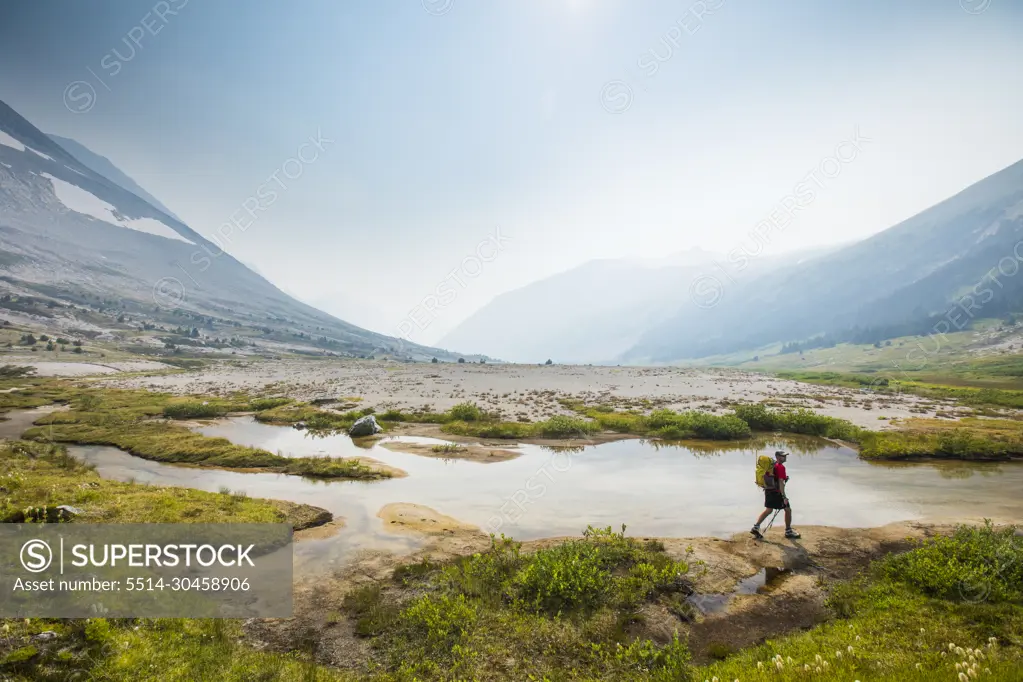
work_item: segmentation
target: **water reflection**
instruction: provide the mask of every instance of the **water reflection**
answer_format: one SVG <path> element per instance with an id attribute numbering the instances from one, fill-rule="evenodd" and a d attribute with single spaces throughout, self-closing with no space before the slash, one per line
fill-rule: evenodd
<path id="1" fill-rule="evenodd" d="M 385 505 L 402 501 L 427 506 L 458 520 L 522 539 L 578 534 L 586 525 L 617 527 L 624 522 L 635 535 L 653 537 L 729 536 L 748 529 L 763 503 L 763 493 L 754 483 L 755 457 L 782 449 L 792 451 L 788 467 L 796 525 L 870 527 L 903 520 L 991 519 L 1012 521 L 1023 518 L 1023 463 L 867 463 L 851 450 L 820 439 L 767 438 L 709 446 L 630 439 L 583 447 L 553 448 L 522 444 L 519 458 L 493 463 L 425 457 L 388 449 L 376 442 L 363 449 L 341 433 L 321 437 L 290 428 L 260 424 L 249 418 L 235 418 L 201 426 L 202 433 L 292 456 L 368 456 L 408 472 L 408 477 L 374 482 L 312 481 L 292 476 L 185 468 L 141 460 L 112 448 L 72 448 L 73 453 L 95 464 L 102 476 L 217 491 L 221 487 L 248 492 L 249 496 L 284 499 L 323 507 L 346 520 L 346 527 L 337 537 L 301 543 L 296 552 L 310 562 L 343 562 L 358 548 L 408 549 L 418 542 L 390 533 L 376 514 Z M 383 441 L 443 444 L 437 439 L 402 437 Z"/>
<path id="2" fill-rule="evenodd" d="M 830 447 L 835 447 L 834 443 L 826 439 L 810 436 L 788 435 L 759 435 L 752 438 L 735 441 L 710 441 L 696 440 L 670 441 L 655 439 L 640 441 L 646 445 L 658 450 L 663 448 L 680 449 L 698 455 L 720 455 L 737 452 L 760 453 L 767 451 L 771 453 L 776 450 L 784 450 L 794 454 L 809 455 Z"/>
<path id="3" fill-rule="evenodd" d="M 1015 463 L 990 462 L 934 459 L 926 461 L 927 465 L 935 470 L 943 479 L 956 480 L 968 479 L 975 475 L 986 477 L 997 477 L 1004 473 L 1001 467 L 1005 464 L 1015 467 Z M 878 461 L 872 460 L 868 462 L 873 466 L 891 470 L 910 471 L 915 467 L 919 467 L 921 463 L 917 461 Z"/>

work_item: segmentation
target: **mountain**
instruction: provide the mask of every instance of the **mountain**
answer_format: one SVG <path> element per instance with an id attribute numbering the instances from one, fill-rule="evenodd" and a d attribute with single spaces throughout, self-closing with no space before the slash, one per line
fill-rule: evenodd
<path id="1" fill-rule="evenodd" d="M 328 315 L 285 294 L 184 223 L 89 166 L 0 101 L 0 280 L 5 288 L 79 306 L 101 300 L 101 308 L 115 308 L 131 315 L 150 316 L 162 323 L 197 319 L 216 328 L 245 328 L 271 349 L 302 349 L 319 354 L 364 355 L 386 354 L 413 359 L 455 359 L 452 354 L 371 332 Z"/>
<path id="2" fill-rule="evenodd" d="M 756 348 L 774 343 L 804 340 L 823 335 L 840 340 L 874 341 L 906 334 L 928 334 L 960 330 L 976 317 L 996 317 L 1007 311 L 1023 309 L 1023 277 L 1017 276 L 1023 256 L 1023 160 L 974 184 L 946 200 L 866 240 L 800 264 L 744 280 L 724 292 L 715 305 L 702 309 L 694 305 L 683 305 L 674 316 L 651 329 L 620 359 L 632 362 L 668 362 Z"/>
<path id="3" fill-rule="evenodd" d="M 606 259 L 590 261 L 568 271 L 543 279 L 497 297 L 442 338 L 439 343 L 446 347 L 471 348 L 509 361 L 542 362 L 549 358 L 560 362 L 583 363 L 603 363 L 611 361 L 637 344 L 646 332 L 669 319 L 684 305 L 695 277 L 725 260 L 725 255 L 693 249 L 656 259 Z M 765 257 L 752 264 L 749 274 L 760 273 L 794 262 L 807 254 L 790 254 L 785 256 Z"/>
<path id="4" fill-rule="evenodd" d="M 59 136 L 52 134 L 47 135 L 84 165 L 100 175 L 112 181 L 117 185 L 143 199 L 153 206 L 172 218 L 180 222 L 180 219 L 165 206 L 112 163 L 109 159 L 94 152 L 73 139 Z"/>

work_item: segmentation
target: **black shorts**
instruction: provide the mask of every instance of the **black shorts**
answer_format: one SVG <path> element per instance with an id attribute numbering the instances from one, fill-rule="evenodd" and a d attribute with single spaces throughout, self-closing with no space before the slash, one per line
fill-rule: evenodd
<path id="1" fill-rule="evenodd" d="M 783 509 L 788 508 L 789 504 L 779 490 L 765 490 L 765 507 L 769 509 Z"/>

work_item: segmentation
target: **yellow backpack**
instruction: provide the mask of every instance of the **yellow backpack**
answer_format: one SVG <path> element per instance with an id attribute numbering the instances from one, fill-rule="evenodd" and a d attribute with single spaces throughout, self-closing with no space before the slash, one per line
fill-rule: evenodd
<path id="1" fill-rule="evenodd" d="M 776 485 L 773 468 L 774 463 L 774 459 L 767 455 L 761 455 L 757 457 L 756 466 L 756 484 L 763 489 L 774 489 Z"/>

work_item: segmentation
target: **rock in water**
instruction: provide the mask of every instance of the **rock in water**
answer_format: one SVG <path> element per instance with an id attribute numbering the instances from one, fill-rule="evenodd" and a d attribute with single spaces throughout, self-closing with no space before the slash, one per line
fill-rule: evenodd
<path id="1" fill-rule="evenodd" d="M 354 438 L 369 436 L 373 435 L 382 431 L 376 420 L 374 415 L 367 415 L 358 419 L 352 426 L 349 431 L 349 435 Z"/>

